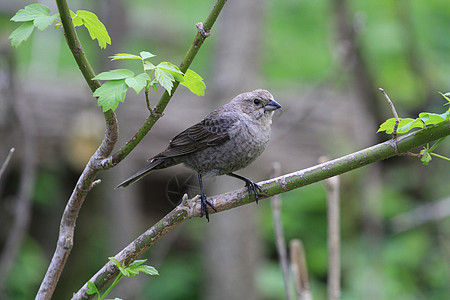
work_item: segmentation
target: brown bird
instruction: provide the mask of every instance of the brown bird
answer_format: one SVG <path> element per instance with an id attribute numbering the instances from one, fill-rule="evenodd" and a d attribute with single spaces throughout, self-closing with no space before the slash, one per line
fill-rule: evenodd
<path id="1" fill-rule="evenodd" d="M 153 170 L 166 168 L 182 163 L 197 172 L 201 193 L 201 216 L 205 215 L 209 222 L 207 205 L 216 210 L 214 206 L 207 200 L 203 191 L 202 176 L 209 176 L 228 175 L 243 180 L 248 190 L 249 197 L 254 193 L 257 202 L 259 186 L 251 180 L 232 172 L 244 168 L 257 158 L 265 149 L 270 139 L 272 118 L 274 111 L 282 107 L 273 98 L 272 94 L 265 90 L 259 89 L 254 91 L 240 94 L 230 102 L 208 114 L 204 119 L 175 136 L 170 142 L 167 149 L 150 159 L 148 164 L 142 169 L 127 179 L 115 188 L 125 187 L 135 182 Z"/>

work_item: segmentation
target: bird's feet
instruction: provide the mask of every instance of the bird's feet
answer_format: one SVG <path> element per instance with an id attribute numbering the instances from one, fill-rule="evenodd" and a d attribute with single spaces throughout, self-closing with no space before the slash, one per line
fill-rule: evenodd
<path id="1" fill-rule="evenodd" d="M 245 180 L 245 186 L 246 186 L 248 190 L 249 198 L 251 198 L 252 191 L 255 195 L 255 200 L 258 205 L 258 192 L 261 192 L 261 187 L 257 184 L 251 180 L 247 178 Z"/>
<path id="2" fill-rule="evenodd" d="M 201 203 L 201 216 L 199 217 L 203 217 L 204 214 L 205 216 L 209 223 L 209 215 L 207 206 L 210 206 L 213 210 L 217 212 L 217 210 L 216 209 L 212 203 L 208 201 L 206 195 L 205 195 L 202 190 L 200 197 Z"/>

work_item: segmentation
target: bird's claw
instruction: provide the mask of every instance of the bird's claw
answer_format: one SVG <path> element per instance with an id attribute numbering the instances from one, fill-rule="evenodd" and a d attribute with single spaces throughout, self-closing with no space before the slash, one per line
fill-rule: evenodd
<path id="1" fill-rule="evenodd" d="M 207 206 L 210 206 L 213 210 L 217 212 L 217 210 L 212 203 L 208 201 L 206 195 L 202 192 L 200 196 L 201 204 L 201 213 L 200 217 L 203 217 L 204 214 L 206 218 L 209 223 L 209 215 Z"/>
<path id="2" fill-rule="evenodd" d="M 246 179 L 245 182 L 246 182 L 245 185 L 247 187 L 248 191 L 249 198 L 251 198 L 252 191 L 255 195 L 256 204 L 258 204 L 258 192 L 261 192 L 261 188 L 259 185 L 252 181 L 248 179 Z"/>

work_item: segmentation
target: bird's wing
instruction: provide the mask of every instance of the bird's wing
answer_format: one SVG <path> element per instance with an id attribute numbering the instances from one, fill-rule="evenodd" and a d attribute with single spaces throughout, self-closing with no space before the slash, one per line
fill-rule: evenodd
<path id="1" fill-rule="evenodd" d="M 212 146 L 217 146 L 229 140 L 230 138 L 229 132 L 238 124 L 239 120 L 229 117 L 225 118 L 211 117 L 208 116 L 200 122 L 188 128 L 173 138 L 166 150 L 154 157 L 155 158 L 171 157 L 188 154 L 202 150 Z"/>

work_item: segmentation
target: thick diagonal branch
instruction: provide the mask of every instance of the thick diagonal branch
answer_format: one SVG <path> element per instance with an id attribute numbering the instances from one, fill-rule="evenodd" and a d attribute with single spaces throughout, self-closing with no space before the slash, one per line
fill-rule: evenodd
<path id="1" fill-rule="evenodd" d="M 390 140 L 348 155 L 306 169 L 281 176 L 273 179 L 258 183 L 261 187 L 260 199 L 266 198 L 311 184 L 397 155 L 394 146 L 395 143 L 401 153 L 443 137 L 450 135 L 450 121 L 446 121 L 437 125 L 405 135 L 394 140 Z M 196 198 L 191 200 L 184 200 L 181 204 L 141 235 L 115 256 L 119 262 L 128 265 L 144 252 L 152 246 L 162 237 L 186 219 L 201 216 L 200 204 Z M 216 208 L 218 212 L 227 210 L 253 202 L 254 198 L 249 199 L 247 189 L 245 188 L 207 198 Z M 100 290 L 118 274 L 118 270 L 113 263 L 109 262 L 90 279 Z M 92 297 L 86 294 L 87 288 L 87 283 L 74 295 L 73 299 L 86 299 Z M 217 213 L 212 211 L 211 214 Z"/>

